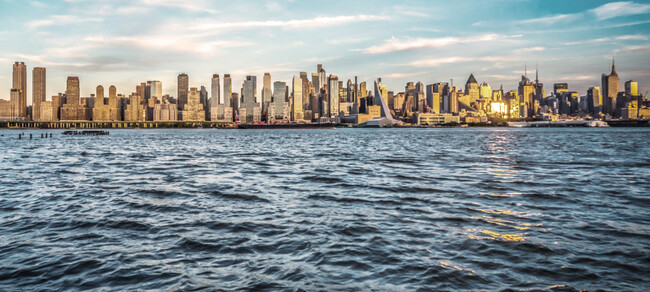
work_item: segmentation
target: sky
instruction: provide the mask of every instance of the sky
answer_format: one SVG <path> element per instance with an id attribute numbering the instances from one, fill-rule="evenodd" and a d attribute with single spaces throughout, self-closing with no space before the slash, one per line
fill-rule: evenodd
<path id="1" fill-rule="evenodd" d="M 135 91 L 136 85 L 147 80 L 163 81 L 163 93 L 176 96 L 176 80 L 178 73 L 188 73 L 191 87 L 209 86 L 212 73 L 232 74 L 234 92 L 238 91 L 246 75 L 257 75 L 259 92 L 263 73 L 270 72 L 273 81 L 284 81 L 290 84 L 291 77 L 302 71 L 315 72 L 317 64 L 322 63 L 325 70 L 345 81 L 358 76 L 360 81 L 371 82 L 380 76 L 391 91 L 401 92 L 408 81 L 428 83 L 454 81 L 454 85 L 463 86 L 472 72 L 479 82 L 487 82 L 495 89 L 502 85 L 505 90 L 515 89 L 525 70 L 533 80 L 536 68 L 548 94 L 555 82 L 567 82 L 570 89 L 585 95 L 588 87 L 600 85 L 601 73 L 609 73 L 613 57 L 622 82 L 632 79 L 639 82 L 641 94 L 650 89 L 650 1 L 562 0 L 536 0 L 396 1 L 374 0 L 343 1 L 269 0 L 250 1 L 168 0 L 59 0 L 0 0 L 0 99 L 9 99 L 13 62 L 24 61 L 28 68 L 28 104 L 31 104 L 31 69 L 38 66 L 47 67 L 47 98 L 65 91 L 67 76 L 79 76 L 82 96 L 89 97 L 97 85 L 117 85 L 118 92 L 127 95 Z"/>

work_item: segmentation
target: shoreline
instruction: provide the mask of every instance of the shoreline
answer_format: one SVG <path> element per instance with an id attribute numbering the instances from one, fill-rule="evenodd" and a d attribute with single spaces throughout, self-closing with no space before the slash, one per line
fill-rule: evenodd
<path id="1" fill-rule="evenodd" d="M 64 129 L 90 130 L 113 129 L 217 129 L 232 130 L 236 129 L 240 130 L 257 129 L 269 130 L 286 129 L 321 129 L 344 128 L 368 128 L 361 126 L 352 124 L 316 123 L 292 123 L 270 124 L 241 124 L 218 122 L 154 122 L 150 121 L 142 122 L 127 122 L 123 121 L 117 122 L 73 121 L 42 122 L 24 121 L 8 122 L 0 122 L 0 129 L 41 130 Z M 561 127 L 587 127 L 588 121 L 549 121 L 547 122 L 537 121 L 530 122 L 498 123 L 494 124 L 490 123 L 479 123 L 459 124 L 455 123 L 435 125 L 410 125 L 390 127 L 385 128 L 492 128 L 525 127 L 538 128 Z M 650 120 L 613 120 L 602 122 L 609 127 L 650 127 Z"/>

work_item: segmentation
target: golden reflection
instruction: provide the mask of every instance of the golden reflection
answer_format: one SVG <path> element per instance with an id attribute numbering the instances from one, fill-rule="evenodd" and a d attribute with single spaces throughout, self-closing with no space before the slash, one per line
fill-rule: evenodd
<path id="1" fill-rule="evenodd" d="M 501 234 L 493 231 L 487 230 L 482 230 L 481 233 L 488 235 L 494 239 L 498 240 L 509 241 L 525 241 L 525 237 L 524 237 L 520 234 Z"/>
<path id="2" fill-rule="evenodd" d="M 488 230 L 482 229 L 480 233 L 488 236 L 477 236 L 469 234 L 468 235 L 469 238 L 474 240 L 491 239 L 491 240 L 504 241 L 519 242 L 527 240 L 522 234 L 503 234 Z M 473 232 L 480 231 L 475 229 L 470 229 L 467 231 Z"/>
<path id="3" fill-rule="evenodd" d="M 466 269 L 452 263 L 453 262 L 447 261 L 439 261 L 440 265 L 445 268 L 453 269 L 461 271 L 467 271 L 469 276 L 470 275 L 477 273 L 475 271 L 470 269 Z"/>
<path id="4" fill-rule="evenodd" d="M 513 197 L 523 195 L 523 193 L 517 192 L 512 192 L 510 193 L 501 193 L 487 194 L 483 193 L 482 195 L 487 195 L 495 197 Z"/>

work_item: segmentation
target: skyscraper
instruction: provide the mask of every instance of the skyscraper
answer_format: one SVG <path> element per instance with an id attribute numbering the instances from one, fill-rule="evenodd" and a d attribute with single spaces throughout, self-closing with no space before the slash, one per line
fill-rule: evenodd
<path id="1" fill-rule="evenodd" d="M 441 101 L 440 95 L 441 94 L 436 91 L 438 85 L 434 84 L 431 84 L 426 86 L 426 90 L 425 94 L 427 102 L 427 104 L 431 109 L 432 112 L 437 114 L 441 113 L 440 110 L 440 103 L 441 105 L 440 99 Z"/>
<path id="2" fill-rule="evenodd" d="M 272 103 L 270 104 L 272 105 L 268 112 L 269 115 L 268 120 L 270 121 L 290 119 L 288 106 L 286 84 L 285 82 L 276 81 L 274 83 Z"/>
<path id="3" fill-rule="evenodd" d="M 268 111 L 268 107 L 272 97 L 271 81 L 271 77 L 270 73 L 264 73 L 263 82 L 263 87 L 261 99 L 261 105 L 262 115 L 266 115 Z"/>
<path id="4" fill-rule="evenodd" d="M 204 108 L 204 104 L 201 101 L 201 93 L 196 87 L 192 87 L 187 94 L 187 100 L 186 107 L 182 110 L 181 115 L 182 121 L 205 121 L 206 116 Z"/>
<path id="5" fill-rule="evenodd" d="M 338 77 L 332 74 L 328 78 L 329 89 L 328 90 L 329 112 L 329 116 L 333 118 L 338 118 L 340 114 L 340 105 L 339 90 L 339 86 Z"/>
<path id="6" fill-rule="evenodd" d="M 303 99 L 302 84 L 302 79 L 298 76 L 294 76 L 292 85 L 293 89 L 292 100 L 292 121 L 303 121 L 303 104 L 302 97 Z"/>
<path id="7" fill-rule="evenodd" d="M 162 99 L 163 94 L 162 91 L 162 82 L 160 81 L 154 80 L 156 81 L 151 81 L 151 85 L 150 94 L 151 97 L 157 97 L 158 99 Z"/>
<path id="8" fill-rule="evenodd" d="M 522 80 L 519 82 L 518 93 L 520 97 L 520 113 L 521 117 L 532 117 L 534 110 L 534 102 L 535 88 L 533 83 L 524 75 L 522 75 Z M 525 111 L 521 110 L 525 108 Z"/>
<path id="9" fill-rule="evenodd" d="M 183 73 L 182 73 L 178 75 L 177 91 L 178 93 L 178 109 L 180 110 L 184 110 L 184 105 L 187 104 L 188 100 L 189 84 L 189 78 L 187 74 Z"/>
<path id="10" fill-rule="evenodd" d="M 639 96 L 638 95 L 638 82 L 631 80 L 625 82 L 625 92 L 626 96 L 631 97 Z"/>
<path id="11" fill-rule="evenodd" d="M 611 73 L 608 75 L 602 74 L 602 82 L 603 106 L 603 110 L 605 114 L 613 115 L 616 109 L 616 101 L 618 93 L 620 90 L 620 80 L 618 75 L 615 69 L 615 64 L 612 60 L 612 66 Z"/>
<path id="12" fill-rule="evenodd" d="M 26 74 L 27 70 L 26 65 L 22 62 L 16 62 L 13 66 L 13 85 L 12 89 L 18 89 L 18 98 L 16 101 L 16 107 L 15 111 L 16 115 L 15 117 L 21 119 L 27 117 L 27 108 L 26 97 L 27 81 Z"/>
<path id="13" fill-rule="evenodd" d="M 260 103 L 258 103 L 256 95 L 257 91 L 257 87 L 256 76 L 246 76 L 246 79 L 244 80 L 243 89 L 242 103 L 239 110 L 240 121 L 248 123 L 259 122 L 261 121 L 261 110 Z"/>
<path id="14" fill-rule="evenodd" d="M 232 82 L 230 74 L 224 74 L 224 93 L 223 102 L 226 107 L 234 107 L 232 100 Z"/>
<path id="15" fill-rule="evenodd" d="M 467 105 L 469 105 L 478 101 L 480 97 L 479 86 L 479 85 L 473 74 L 470 74 L 470 76 L 467 81 L 465 87 L 465 94 L 470 96 L 469 97 L 469 101 L 471 103 Z"/>
<path id="16" fill-rule="evenodd" d="M 35 67 L 33 70 L 33 83 L 32 94 L 33 92 L 32 101 L 32 119 L 35 121 L 41 121 L 40 112 L 41 102 L 46 101 L 46 69 L 42 67 Z"/>
<path id="17" fill-rule="evenodd" d="M 602 96 L 600 90 L 600 88 L 596 86 L 592 87 L 590 87 L 587 92 L 587 97 L 588 105 L 587 103 L 588 111 L 592 114 L 597 114 L 601 112 L 602 110 Z"/>
<path id="18" fill-rule="evenodd" d="M 73 105 L 79 105 L 80 103 L 79 82 L 79 78 L 75 76 L 71 76 L 67 78 L 66 92 L 66 104 Z"/>
<path id="19" fill-rule="evenodd" d="M 61 121 L 77 121 L 90 120 L 91 112 L 89 108 L 84 105 L 80 104 L 80 93 L 79 89 L 80 87 L 79 78 L 75 76 L 71 76 L 67 78 L 66 92 L 66 103 L 60 108 Z"/>
<path id="20" fill-rule="evenodd" d="M 566 83 L 555 83 L 554 86 L 554 94 L 557 95 L 559 94 L 568 92 L 568 84 Z"/>
<path id="21" fill-rule="evenodd" d="M 211 107 L 215 107 L 220 104 L 222 104 L 220 97 L 220 89 L 221 91 L 220 84 L 220 78 L 219 74 L 213 74 L 211 81 Z"/>

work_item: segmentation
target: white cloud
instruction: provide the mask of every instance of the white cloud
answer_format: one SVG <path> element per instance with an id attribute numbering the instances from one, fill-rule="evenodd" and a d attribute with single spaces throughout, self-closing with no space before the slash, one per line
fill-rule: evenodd
<path id="1" fill-rule="evenodd" d="M 547 25 L 551 25 L 560 22 L 569 20 L 580 17 L 580 14 L 559 14 L 561 15 L 556 15 L 537 18 L 536 18 L 525 20 L 518 21 L 518 23 L 523 24 L 528 24 Z"/>
<path id="2" fill-rule="evenodd" d="M 108 45 L 133 47 L 155 51 L 174 51 L 192 53 L 210 54 L 222 48 L 228 48 L 250 46 L 254 44 L 250 42 L 229 41 L 223 40 L 207 41 L 196 41 L 197 36 L 189 35 L 175 35 L 170 34 L 166 35 L 143 36 L 123 37 L 87 37 L 83 40 L 100 45 Z M 198 45 L 187 45 L 194 43 Z"/>
<path id="3" fill-rule="evenodd" d="M 578 41 L 574 41 L 565 43 L 565 45 L 569 46 L 576 45 L 580 45 L 597 43 L 612 42 L 610 41 L 620 40 L 624 41 L 629 40 L 648 40 L 648 36 L 642 35 L 636 34 L 638 35 L 624 35 L 613 38 L 611 37 L 599 38 L 587 40 Z"/>
<path id="4" fill-rule="evenodd" d="M 463 62 L 468 62 L 476 60 L 477 59 L 462 57 L 447 57 L 449 58 L 444 58 L 434 59 L 415 61 L 410 63 L 409 65 L 415 67 L 436 67 L 441 65 L 448 64 Z"/>
<path id="5" fill-rule="evenodd" d="M 386 16 L 370 15 L 354 15 L 350 16 L 321 16 L 309 19 L 293 20 L 289 20 L 285 21 L 281 20 L 255 21 L 233 22 L 210 22 L 197 25 L 192 29 L 201 30 L 228 29 L 240 29 L 255 28 L 272 27 L 295 28 L 318 27 L 336 25 L 347 23 L 366 21 L 386 20 L 390 18 Z"/>
<path id="6" fill-rule="evenodd" d="M 648 40 L 648 36 L 642 35 L 626 35 L 622 36 L 616 37 L 617 40 Z"/>
<path id="7" fill-rule="evenodd" d="M 81 17 L 74 15 L 54 15 L 49 18 L 41 20 L 35 20 L 27 23 L 27 26 L 31 28 L 37 28 L 46 26 L 65 25 L 76 23 L 91 22 L 101 22 L 104 20 L 101 18 L 89 18 Z"/>
<path id="8" fill-rule="evenodd" d="M 384 79 L 391 78 L 403 78 L 417 76 L 426 74 L 429 72 L 414 72 L 412 73 L 397 73 L 385 74 L 381 76 L 382 80 Z"/>
<path id="9" fill-rule="evenodd" d="M 650 55 L 650 44 L 647 44 L 643 45 L 627 46 L 620 49 L 618 49 L 614 50 L 614 54 L 619 56 L 624 55 L 646 55 L 646 56 Z"/>
<path id="10" fill-rule="evenodd" d="M 524 48 L 516 50 L 516 52 L 536 52 L 545 51 L 546 49 L 545 47 L 537 46 L 536 47 Z"/>
<path id="11" fill-rule="evenodd" d="M 640 4 L 630 1 L 623 1 L 619 2 L 614 2 L 605 4 L 595 9 L 591 10 L 596 16 L 599 20 L 603 20 L 622 16 L 643 14 L 650 13 L 650 4 Z"/>
<path id="12" fill-rule="evenodd" d="M 268 2 L 265 4 L 265 8 L 266 8 L 268 12 L 277 12 L 282 10 L 282 8 L 280 4 L 276 2 Z"/>
<path id="13" fill-rule="evenodd" d="M 142 3 L 148 6 L 156 6 L 161 7 L 176 8 L 186 10 L 192 12 L 204 12 L 214 14 L 218 13 L 218 11 L 210 8 L 210 4 L 215 2 L 208 2 L 192 0 L 193 1 L 183 0 L 142 0 Z"/>
<path id="14" fill-rule="evenodd" d="M 361 50 L 364 54 L 379 54 L 386 53 L 409 50 L 425 48 L 437 48 L 462 43 L 471 43 L 489 41 L 506 38 L 508 37 L 496 34 L 485 34 L 485 35 L 461 38 L 455 37 L 431 38 L 419 38 L 411 40 L 399 40 L 394 38 L 386 41 L 384 44 L 374 46 Z"/>

